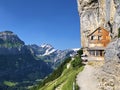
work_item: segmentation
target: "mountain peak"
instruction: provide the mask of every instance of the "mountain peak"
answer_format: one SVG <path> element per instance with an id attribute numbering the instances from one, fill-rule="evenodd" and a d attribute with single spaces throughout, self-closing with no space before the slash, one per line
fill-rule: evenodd
<path id="1" fill-rule="evenodd" d="M 6 31 L 8 30 L 0 32 L 0 35 L 16 35 L 11 31 Z"/>
<path id="2" fill-rule="evenodd" d="M 50 44 L 44 43 L 41 45 L 40 46 L 40 47 L 45 48 L 52 48 L 54 47 Z"/>
<path id="3" fill-rule="evenodd" d="M 74 48 L 71 50 L 76 51 L 80 50 L 80 48 Z"/>
<path id="4" fill-rule="evenodd" d="M 45 54 L 44 52 L 43 56 L 48 55 L 54 52 L 55 51 L 57 50 L 55 49 L 54 48 L 51 44 L 47 44 L 45 43 L 40 46 L 44 51 L 45 49 Z"/>
<path id="5" fill-rule="evenodd" d="M 4 32 L 0 32 L 0 46 L 5 47 L 3 46 L 7 47 L 8 46 L 9 47 L 10 46 L 14 47 L 12 46 L 19 46 L 24 45 L 24 42 L 15 34 L 11 31 L 2 31 Z"/>
<path id="6" fill-rule="evenodd" d="M 1 32 L 0 33 L 14 33 L 12 31 L 6 30 Z"/>

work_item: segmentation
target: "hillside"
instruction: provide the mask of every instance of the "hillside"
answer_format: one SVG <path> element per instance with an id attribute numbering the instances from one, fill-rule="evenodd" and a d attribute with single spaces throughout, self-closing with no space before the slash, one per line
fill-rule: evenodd
<path id="1" fill-rule="evenodd" d="M 0 32 L 0 90 L 26 90 L 27 88 L 27 86 L 32 85 L 38 82 L 35 81 L 38 80 L 42 79 L 46 76 L 52 72 L 52 71 L 51 67 L 41 60 L 36 60 L 34 56 L 32 54 L 28 47 L 24 43 L 17 35 L 10 31 L 3 31 L 5 32 Z"/>
<path id="2" fill-rule="evenodd" d="M 76 83 L 76 78 L 77 74 L 83 70 L 83 64 L 81 62 L 80 55 L 78 55 L 73 58 L 67 58 L 55 71 L 42 82 L 37 86 L 31 89 L 32 90 L 73 90 L 73 88 L 77 88 L 75 89 L 78 90 L 78 87 Z"/>
<path id="3" fill-rule="evenodd" d="M 53 71 L 53 69 L 57 68 L 67 57 L 74 56 L 77 52 L 77 50 L 69 49 L 65 50 L 61 50 L 53 49 L 55 48 L 51 46 L 53 45 L 45 44 L 39 46 L 34 44 L 32 45 L 25 45 L 24 41 L 23 41 L 15 34 L 11 31 L 2 31 L 4 32 L 0 32 L 0 90 L 24 90 L 28 89 L 28 87 L 36 84 L 43 79 Z"/>

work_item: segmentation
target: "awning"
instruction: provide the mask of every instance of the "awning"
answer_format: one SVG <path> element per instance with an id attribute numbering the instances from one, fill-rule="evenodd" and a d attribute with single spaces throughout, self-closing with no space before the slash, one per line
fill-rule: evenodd
<path id="1" fill-rule="evenodd" d="M 105 48 L 103 47 L 91 47 L 93 48 L 88 48 L 88 50 L 105 50 Z"/>

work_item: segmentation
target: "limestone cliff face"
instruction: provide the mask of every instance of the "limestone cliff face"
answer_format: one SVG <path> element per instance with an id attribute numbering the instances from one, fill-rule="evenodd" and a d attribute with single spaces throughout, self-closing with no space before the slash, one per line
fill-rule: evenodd
<path id="1" fill-rule="evenodd" d="M 110 32 L 112 40 L 112 41 L 107 47 L 105 51 L 105 62 L 103 66 L 101 67 L 100 68 L 100 72 L 98 69 L 98 73 L 95 75 L 97 78 L 97 79 L 99 82 L 98 88 L 101 90 L 120 90 L 120 68 L 120 39 L 117 39 L 118 34 L 118 30 L 120 27 L 120 0 L 77 0 L 78 4 L 78 9 L 80 17 L 81 35 L 81 41 L 82 47 L 88 47 L 87 35 L 88 35 L 93 31 L 99 27 L 102 27 Z"/>
<path id="2" fill-rule="evenodd" d="M 119 70 L 120 66 L 120 38 L 115 41 L 110 43 L 106 49 L 105 54 L 105 62 L 103 66 L 102 65 L 101 70 L 96 74 L 98 75 L 96 75 L 99 82 L 99 86 L 100 90 L 120 90 L 120 68 Z"/>
<path id="3" fill-rule="evenodd" d="M 120 26 L 120 1 L 118 0 L 77 0 L 78 4 L 78 9 L 80 17 L 80 23 L 81 29 L 80 27 L 81 33 L 81 41 L 82 47 L 88 47 L 87 35 L 88 35 L 93 31 L 97 29 L 98 27 L 102 27 L 108 30 L 109 31 L 110 31 L 112 39 L 116 39 L 118 33 L 118 29 Z"/>

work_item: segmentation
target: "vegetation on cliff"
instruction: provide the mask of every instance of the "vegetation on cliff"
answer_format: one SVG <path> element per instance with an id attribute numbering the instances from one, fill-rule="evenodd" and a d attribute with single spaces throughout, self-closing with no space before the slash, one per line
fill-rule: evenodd
<path id="1" fill-rule="evenodd" d="M 118 38 L 120 38 L 120 27 L 118 30 Z"/>

